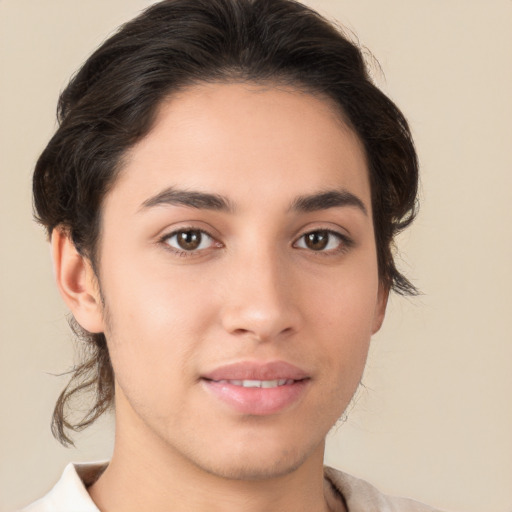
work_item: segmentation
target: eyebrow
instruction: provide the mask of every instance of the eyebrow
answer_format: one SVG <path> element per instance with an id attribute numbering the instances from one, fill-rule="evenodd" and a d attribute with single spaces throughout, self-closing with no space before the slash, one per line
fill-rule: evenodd
<path id="1" fill-rule="evenodd" d="M 144 201 L 141 209 L 146 209 L 161 205 L 176 205 L 189 207 L 199 209 L 203 209 L 227 212 L 231 213 L 235 211 L 235 206 L 229 199 L 222 195 L 195 191 L 178 189 L 174 187 L 170 187 Z M 309 195 L 303 195 L 296 198 L 291 204 L 289 210 L 308 213 L 336 207 L 356 207 L 367 216 L 367 210 L 362 200 L 352 193 L 343 189 L 341 190 L 329 190 Z"/>
<path id="2" fill-rule="evenodd" d="M 343 189 L 341 190 L 329 190 L 310 195 L 298 196 L 292 203 L 290 209 L 301 212 L 313 212 L 336 207 L 357 207 L 363 214 L 368 215 L 367 209 L 361 199 L 349 191 Z"/>
<path id="3" fill-rule="evenodd" d="M 195 191 L 177 189 L 173 187 L 170 187 L 148 199 L 142 203 L 142 209 L 145 209 L 161 205 L 179 205 L 198 209 L 202 209 L 231 212 L 234 211 L 234 207 L 228 198 L 217 194 L 206 193 Z"/>

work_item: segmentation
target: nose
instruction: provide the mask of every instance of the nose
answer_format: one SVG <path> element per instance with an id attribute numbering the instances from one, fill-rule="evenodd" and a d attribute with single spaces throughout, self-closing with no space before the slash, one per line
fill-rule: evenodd
<path id="1" fill-rule="evenodd" d="M 297 296 L 297 283 L 289 264 L 282 260 L 271 250 L 265 251 L 261 249 L 239 258 L 238 262 L 232 265 L 225 285 L 221 318 L 223 328 L 232 335 L 250 338 L 260 341 L 271 341 L 289 336 L 298 331 L 303 323 Z"/>

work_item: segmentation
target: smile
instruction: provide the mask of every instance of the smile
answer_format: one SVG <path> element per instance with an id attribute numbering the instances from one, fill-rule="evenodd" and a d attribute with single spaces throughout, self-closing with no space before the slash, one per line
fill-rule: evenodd
<path id="1" fill-rule="evenodd" d="M 295 383 L 293 379 L 279 379 L 277 380 L 221 380 L 216 382 L 230 384 L 236 386 L 240 386 L 246 388 L 263 388 L 268 389 Z"/>
<path id="2" fill-rule="evenodd" d="M 296 366 L 284 361 L 259 362 L 255 361 L 244 361 L 221 366 L 202 375 L 200 380 L 205 391 L 219 403 L 223 409 L 236 414 L 259 416 L 272 415 L 286 411 L 302 400 L 311 384 L 311 376 L 308 372 Z"/>

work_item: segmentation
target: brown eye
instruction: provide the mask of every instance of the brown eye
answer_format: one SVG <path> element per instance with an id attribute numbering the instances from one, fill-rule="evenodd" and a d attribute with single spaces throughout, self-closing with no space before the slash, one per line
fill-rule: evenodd
<path id="1" fill-rule="evenodd" d="M 328 243 L 330 234 L 325 231 L 318 231 L 309 233 L 304 236 L 305 245 L 310 249 L 316 251 L 324 250 Z"/>
<path id="2" fill-rule="evenodd" d="M 213 243 L 212 237 L 206 233 L 200 230 L 188 229 L 174 232 L 164 240 L 170 247 L 178 251 L 185 251 L 190 252 L 210 248 Z"/>
<path id="3" fill-rule="evenodd" d="M 296 247 L 303 249 L 308 249 L 317 252 L 325 252 L 336 251 L 342 248 L 346 245 L 349 245 L 349 241 L 342 235 L 330 230 L 316 230 L 305 234 L 299 238 L 299 239 L 295 244 Z"/>

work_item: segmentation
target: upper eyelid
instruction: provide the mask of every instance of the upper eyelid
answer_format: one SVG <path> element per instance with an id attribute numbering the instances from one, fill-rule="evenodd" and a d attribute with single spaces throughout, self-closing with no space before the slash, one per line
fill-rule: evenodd
<path id="1" fill-rule="evenodd" d="M 334 236 L 338 239 L 339 245 L 337 249 L 313 251 L 312 249 L 308 249 L 301 247 L 296 248 L 304 250 L 309 250 L 316 254 L 321 255 L 330 255 L 334 253 L 343 252 L 349 250 L 355 246 L 355 240 L 349 235 L 340 232 L 334 229 L 317 228 L 305 231 L 299 236 L 295 240 L 292 244 L 292 246 L 296 246 L 306 235 L 317 232 L 321 231 L 326 232 Z"/>
<path id="2" fill-rule="evenodd" d="M 320 226 L 316 227 L 312 227 L 302 230 L 292 239 L 291 244 L 292 246 L 305 236 L 312 233 L 321 231 L 326 232 L 338 238 L 345 243 L 350 244 L 354 243 L 352 236 L 347 233 L 344 233 L 342 229 L 337 229 L 325 226 Z M 219 240 L 220 236 L 214 234 L 208 229 L 191 224 L 190 225 L 186 225 L 166 231 L 158 237 L 158 242 L 164 242 L 177 234 L 184 231 L 198 231 L 204 234 L 210 238 L 215 242 L 224 245 L 224 243 Z"/>
<path id="3" fill-rule="evenodd" d="M 352 238 L 350 234 L 340 228 L 338 229 L 330 227 L 322 226 L 318 227 L 314 227 L 303 230 L 301 230 L 294 240 L 296 241 L 309 234 L 322 231 L 322 232 L 326 232 L 339 237 L 344 240 L 351 240 Z"/>
<path id="4" fill-rule="evenodd" d="M 296 240 L 299 240 L 305 236 L 306 236 L 313 233 L 322 232 L 335 236 L 341 239 L 345 239 L 349 238 L 348 236 L 344 234 L 332 229 L 319 228 L 317 229 L 308 230 L 299 235 Z"/>
<path id="5" fill-rule="evenodd" d="M 219 242 L 217 238 L 204 229 L 192 227 L 182 227 L 165 233 L 157 239 L 157 244 L 164 246 L 165 250 L 170 252 L 177 256 L 181 256 L 191 258 L 200 256 L 213 249 L 219 249 L 222 247 L 215 247 L 215 245 L 223 246 L 222 242 Z M 189 231 L 195 231 L 199 232 L 203 235 L 205 235 L 210 239 L 209 246 L 205 248 L 188 250 L 183 248 L 175 247 L 168 242 L 172 238 L 181 232 L 186 232 Z"/>
<path id="6" fill-rule="evenodd" d="M 167 228 L 162 230 L 161 234 L 157 235 L 157 240 L 161 241 L 165 240 L 178 233 L 186 231 L 197 231 L 207 235 L 214 240 L 218 241 L 218 235 L 213 234 L 213 230 L 195 225 L 191 223 L 192 224 L 188 224 L 173 228 Z"/>

